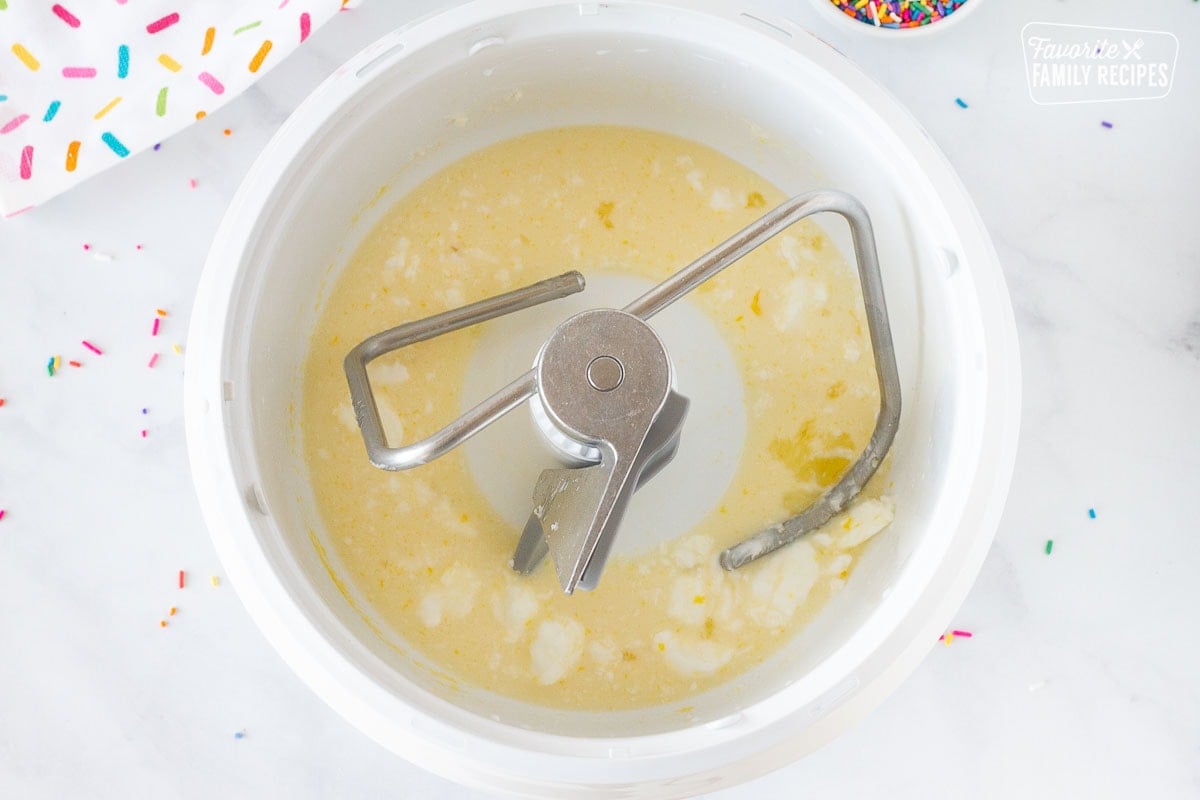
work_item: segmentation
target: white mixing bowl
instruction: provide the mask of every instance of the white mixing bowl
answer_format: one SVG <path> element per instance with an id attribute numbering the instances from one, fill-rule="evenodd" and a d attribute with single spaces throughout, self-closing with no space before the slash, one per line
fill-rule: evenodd
<path id="1" fill-rule="evenodd" d="M 923 131 L 894 100 L 829 47 L 787 23 L 740 14 L 727 2 L 566 3 L 555 0 L 486 0 L 454 9 L 388 35 L 343 66 L 295 112 L 248 174 L 217 235 L 198 291 L 187 362 L 186 419 L 195 484 L 219 555 L 248 610 L 290 665 L 318 694 L 361 730 L 401 755 L 452 780 L 530 795 L 670 796 L 709 790 L 748 779 L 815 750 L 881 702 L 934 644 L 973 581 L 998 522 L 1013 466 L 1019 414 L 1020 378 L 1014 323 L 1002 274 L 982 223 L 951 169 Z M 759 667 L 718 689 L 696 697 L 688 714 L 669 707 L 609 713 L 568 712 L 537 707 L 449 681 L 339 589 L 326 567 L 325 539 L 301 458 L 295 412 L 308 340 L 325 293 L 362 237 L 388 205 L 438 169 L 483 146 L 533 129 L 601 122 L 654 128 L 703 142 L 745 163 L 791 193 L 830 186 L 861 198 L 874 219 L 904 392 L 904 414 L 890 472 L 897 509 L 894 525 L 869 546 L 848 583 L 810 626 Z M 850 258 L 844 224 L 817 217 Z"/>

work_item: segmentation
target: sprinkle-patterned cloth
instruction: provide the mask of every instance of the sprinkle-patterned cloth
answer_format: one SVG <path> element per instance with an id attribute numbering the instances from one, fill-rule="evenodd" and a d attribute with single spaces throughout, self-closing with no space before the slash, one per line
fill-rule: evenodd
<path id="1" fill-rule="evenodd" d="M 174 0 L 65 0 L 59 4 L 39 0 L 0 0 L 0 215 L 10 216 L 40 203 L 178 131 L 237 96 L 344 6 L 339 0 L 213 0 L 185 3 Z"/>

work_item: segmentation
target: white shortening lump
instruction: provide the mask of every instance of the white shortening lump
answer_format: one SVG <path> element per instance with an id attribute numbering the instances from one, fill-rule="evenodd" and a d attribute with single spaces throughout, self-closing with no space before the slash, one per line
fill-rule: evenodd
<path id="1" fill-rule="evenodd" d="M 574 619 L 559 617 L 544 621 L 538 628 L 537 633 L 530 647 L 531 664 L 535 678 L 541 685 L 548 685 L 559 681 L 578 664 L 583 652 L 585 634 L 583 626 Z"/>
<path id="2" fill-rule="evenodd" d="M 667 662 L 674 670 L 686 676 L 711 674 L 726 664 L 734 656 L 735 648 L 696 636 L 665 631 L 655 635 L 654 644 L 659 648 Z"/>
<path id="3" fill-rule="evenodd" d="M 540 604 L 534 591 L 514 578 L 512 583 L 499 593 L 493 605 L 493 613 L 505 630 L 507 642 L 515 642 L 524 635 L 526 627 L 538 612 Z"/>
<path id="4" fill-rule="evenodd" d="M 464 617 L 473 609 L 480 579 L 476 570 L 456 563 L 443 574 L 437 587 L 431 590 L 423 597 L 419 607 L 419 612 L 422 622 L 428 627 L 434 627 L 440 624 L 444 618 L 460 619 Z"/>
<path id="5" fill-rule="evenodd" d="M 854 505 L 847 513 L 832 521 L 838 534 L 837 542 L 840 547 L 848 549 L 862 544 L 880 532 L 890 524 L 894 517 L 894 502 L 891 497 L 885 496 L 878 499 L 864 500 Z"/>

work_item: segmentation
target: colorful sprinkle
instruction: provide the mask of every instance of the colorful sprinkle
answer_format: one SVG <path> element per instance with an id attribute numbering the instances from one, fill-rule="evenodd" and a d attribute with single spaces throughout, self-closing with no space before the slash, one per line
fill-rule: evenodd
<path id="1" fill-rule="evenodd" d="M 81 343 L 83 346 L 97 355 L 103 355 L 103 352 L 97 347 L 93 344 L 86 340 L 83 340 Z"/>
<path id="2" fill-rule="evenodd" d="M 120 95 L 114 98 L 94 115 L 93 119 L 98 120 L 102 118 L 110 111 L 121 102 L 123 98 Z"/>
<path id="3" fill-rule="evenodd" d="M 142 429 L 140 433 L 142 439 L 143 438 L 147 438 L 148 434 L 148 432 L 146 429 Z"/>
<path id="4" fill-rule="evenodd" d="M 64 67 L 62 70 L 63 77 L 77 79 L 88 79 L 96 77 L 98 71 L 93 67 Z"/>
<path id="5" fill-rule="evenodd" d="M 239 731 L 234 733 L 234 738 L 239 740 L 244 738 L 246 736 L 245 735 L 244 731 Z"/>
<path id="6" fill-rule="evenodd" d="M 217 576 L 214 575 L 210 577 L 211 586 L 215 587 L 218 586 L 219 581 Z M 0 512 L 0 518 L 2 518 L 2 512 Z"/>
<path id="7" fill-rule="evenodd" d="M 20 165 L 20 177 L 24 180 L 29 180 L 32 176 L 33 157 L 34 149 L 32 145 L 25 145 L 22 150 Z"/>
<path id="8" fill-rule="evenodd" d="M 1101 123 L 1102 127 L 1106 128 L 1107 129 L 1111 129 L 1114 127 L 1112 122 L 1107 121 L 1102 121 Z"/>
<path id="9" fill-rule="evenodd" d="M 1052 553 L 1054 541 L 1052 540 L 1047 540 L 1045 546 L 1045 554 L 1049 555 Z"/>
<path id="10" fill-rule="evenodd" d="M 955 636 L 965 638 L 972 638 L 973 634 L 971 632 L 962 630 L 952 630 L 952 634 Z"/>
<path id="11" fill-rule="evenodd" d="M 20 114 L 10 120 L 2 126 L 0 126 L 0 135 L 7 134 L 21 126 L 28 118 L 28 114 Z"/>
<path id="12" fill-rule="evenodd" d="M 159 358 L 159 353 L 154 353 L 149 360 L 148 364 L 148 368 L 154 368 Z"/>
<path id="13" fill-rule="evenodd" d="M 146 27 L 147 32 L 151 34 L 155 34 L 179 22 L 180 16 L 176 11 L 153 22 L 149 23 Z"/>
<path id="14" fill-rule="evenodd" d="M 168 624 L 166 620 L 160 620 L 160 627 L 162 628 L 166 628 Z"/>
<path id="15" fill-rule="evenodd" d="M 158 62 L 167 69 L 173 72 L 179 72 L 183 66 L 168 54 L 164 53 L 159 55 Z"/>
<path id="16" fill-rule="evenodd" d="M 234 36 L 238 35 L 243 32 L 256 28 L 262 24 L 261 19 L 236 28 L 233 32 Z"/>
<path id="17" fill-rule="evenodd" d="M 208 27 L 205 33 L 201 53 L 202 56 L 208 54 L 211 50 L 215 37 L 215 27 Z"/>
<path id="18" fill-rule="evenodd" d="M 1096 519 L 1097 515 L 1095 509 L 1093 508 L 1089 508 L 1088 513 L 1089 518 L 1092 519 Z"/>
<path id="19" fill-rule="evenodd" d="M 193 189 L 197 188 L 197 182 L 195 178 L 191 178 L 188 182 L 191 189 Z"/>
<path id="20" fill-rule="evenodd" d="M 178 588 L 183 589 L 185 585 L 185 573 L 182 569 L 178 573 Z"/>
<path id="21" fill-rule="evenodd" d="M 117 78 L 124 79 L 128 76 L 130 57 L 130 52 L 127 45 L 122 44 L 118 48 L 118 59 Z"/>
<path id="22" fill-rule="evenodd" d="M 302 43 L 309 37 L 311 30 L 311 21 L 310 16 L 306 11 L 299 16 L 300 38 L 300 42 Z"/>
<path id="23" fill-rule="evenodd" d="M 57 114 L 61 106 L 61 101 L 55 100 L 49 104 L 42 121 L 47 123 L 53 120 Z"/>
<path id="24" fill-rule="evenodd" d="M 65 171 L 72 172 L 76 169 L 78 154 L 81 145 L 81 141 L 71 141 L 68 146 L 65 162 Z"/>
<path id="25" fill-rule="evenodd" d="M 170 607 L 169 610 L 169 616 L 175 616 L 177 612 L 177 608 L 175 607 Z"/>
<path id="26" fill-rule="evenodd" d="M 172 345 L 173 352 L 177 355 L 181 355 L 183 351 L 182 346 L 177 343 Z"/>
<path id="27" fill-rule="evenodd" d="M 158 317 L 164 317 L 168 316 L 168 312 L 165 310 L 160 308 L 155 310 Z"/>
<path id="28" fill-rule="evenodd" d="M 963 6 L 968 0 L 829 0 L 835 7 L 851 18 L 863 23 L 878 27 L 897 29 L 918 27 L 934 23 L 948 16 Z"/>
<path id="29" fill-rule="evenodd" d="M 104 132 L 100 137 L 116 155 L 123 158 L 129 155 L 129 150 L 110 132 Z"/>
<path id="30" fill-rule="evenodd" d="M 959 107 L 964 109 L 968 108 L 968 104 L 960 98 L 955 98 L 955 102 Z"/>
<path id="31" fill-rule="evenodd" d="M 48 376 L 53 377 L 55 373 L 55 364 L 56 360 L 53 356 L 48 360 L 47 367 Z"/>
<path id="32" fill-rule="evenodd" d="M 151 336 L 157 336 L 159 332 L 160 324 L 161 319 L 158 316 L 153 319 L 152 331 Z"/>
<path id="33" fill-rule="evenodd" d="M 51 9 L 53 13 L 72 28 L 76 28 L 80 27 L 80 20 L 69 11 L 59 4 L 54 4 Z"/>
<path id="34" fill-rule="evenodd" d="M 4 509 L 0 509 L 0 522 L 4 519 L 6 512 Z M 0 399 L 0 405 L 3 405 L 3 401 L 4 400 Z M 214 581 L 215 581 L 215 577 L 214 576 Z M 214 583 L 215 586 L 215 582 Z"/>
<path id="35" fill-rule="evenodd" d="M 168 92 L 168 87 L 161 87 L 157 95 L 155 109 L 156 115 L 160 117 L 164 116 L 166 112 L 166 104 Z M 160 144 L 156 144 L 154 148 L 155 150 L 159 150 Z"/>
<path id="36" fill-rule="evenodd" d="M 40 63 L 29 50 L 19 43 L 14 43 L 10 49 L 14 54 L 26 67 L 32 71 L 37 71 L 40 67 Z"/>
<path id="37" fill-rule="evenodd" d="M 74 368 L 80 368 L 83 366 L 82 363 L 74 360 L 72 360 L 67 363 Z"/>
<path id="38" fill-rule="evenodd" d="M 265 40 L 256 52 L 249 63 L 248 68 L 251 73 L 256 73 L 259 69 L 272 48 L 272 44 L 271 40 Z"/>
<path id="39" fill-rule="evenodd" d="M 199 81 L 209 88 L 212 92 L 218 95 L 223 94 L 225 89 L 222 83 L 212 74 L 206 71 L 200 73 L 197 77 Z"/>

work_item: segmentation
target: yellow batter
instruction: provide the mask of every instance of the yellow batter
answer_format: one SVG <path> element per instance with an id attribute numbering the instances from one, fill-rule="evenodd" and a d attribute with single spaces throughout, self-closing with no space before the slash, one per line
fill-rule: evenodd
<path id="1" fill-rule="evenodd" d="M 567 271 L 627 273 L 659 281 L 784 199 L 779 190 L 743 166 L 697 143 L 642 129 L 597 126 L 544 131 L 494 145 L 436 174 L 405 197 L 371 232 L 345 269 L 324 306 L 308 357 L 301 421 L 305 456 L 328 538 L 347 574 L 377 616 L 457 680 L 537 703 L 583 709 L 619 709 L 678 701 L 753 667 L 802 626 L 844 582 L 861 543 L 891 522 L 889 499 L 866 499 L 816 533 L 747 568 L 729 574 L 717 566 L 718 551 L 752 532 L 796 513 L 838 479 L 871 434 L 879 397 L 856 275 L 816 224 L 802 222 L 689 296 L 715 323 L 740 364 L 747 412 L 747 441 L 737 472 L 715 511 L 689 532 L 645 555 L 610 560 L 597 590 L 564 597 L 548 560 L 532 577 L 517 576 L 507 565 L 520 532 L 504 522 L 474 488 L 461 450 L 409 472 L 389 473 L 370 467 L 352 411 L 341 361 L 352 346 L 375 332 Z M 459 395 L 478 331 L 467 330 L 406 349 L 373 362 L 370 374 L 392 444 L 427 435 L 460 412 Z"/>

